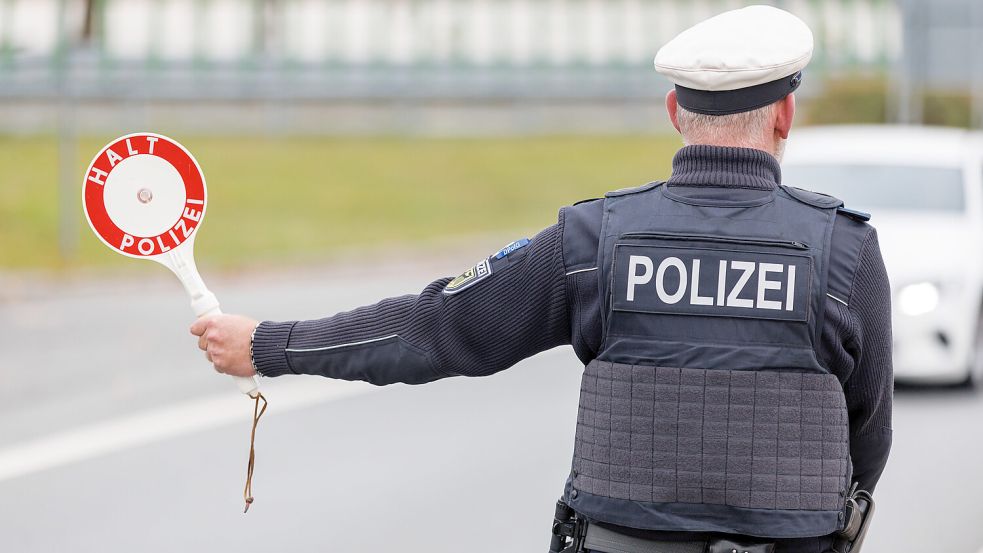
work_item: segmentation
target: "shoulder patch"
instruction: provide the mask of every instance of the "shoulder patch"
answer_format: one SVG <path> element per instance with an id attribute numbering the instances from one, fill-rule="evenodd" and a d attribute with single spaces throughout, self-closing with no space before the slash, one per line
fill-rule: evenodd
<path id="1" fill-rule="evenodd" d="M 443 293 L 449 295 L 455 294 L 471 287 L 491 275 L 492 270 L 488 259 L 485 259 L 469 269 L 454 279 L 444 288 Z"/>
<path id="2" fill-rule="evenodd" d="M 522 238 L 522 239 L 514 241 L 504 247 L 496 253 L 493 257 L 496 259 L 501 259 L 507 256 L 513 252 L 522 248 L 528 245 L 531 241 L 527 238 Z"/>
<path id="3" fill-rule="evenodd" d="M 615 197 L 628 195 L 647 191 L 657 187 L 664 183 L 660 181 L 654 181 L 641 186 L 621 189 L 609 192 L 605 194 L 605 197 Z"/>
<path id="4" fill-rule="evenodd" d="M 837 207 L 838 212 L 848 216 L 853 219 L 857 220 L 861 222 L 868 222 L 871 218 L 871 214 L 866 212 L 850 209 L 844 206 Z"/>
<path id="5" fill-rule="evenodd" d="M 782 189 L 795 199 L 808 205 L 824 209 L 828 209 L 837 208 L 843 205 L 842 200 L 829 195 L 790 186 L 782 185 Z"/>

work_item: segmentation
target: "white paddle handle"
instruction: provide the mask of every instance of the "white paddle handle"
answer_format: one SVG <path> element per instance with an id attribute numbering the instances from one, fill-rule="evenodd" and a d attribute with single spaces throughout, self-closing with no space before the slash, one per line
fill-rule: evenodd
<path id="1" fill-rule="evenodd" d="M 259 391 L 259 383 L 256 376 L 248 377 L 231 376 L 241 392 L 253 398 Z M 223 314 L 214 295 L 209 292 L 211 299 L 215 305 L 200 315 L 198 318 Z M 206 299 L 204 297 L 200 299 Z"/>
<path id="2" fill-rule="evenodd" d="M 222 314 L 217 298 L 206 286 L 197 270 L 192 253 L 193 236 L 191 241 L 170 252 L 170 255 L 163 259 L 154 259 L 172 270 L 182 283 L 191 298 L 191 307 L 198 318 Z M 259 384 L 256 376 L 248 377 L 233 377 L 241 392 L 251 397 L 255 398 L 259 392 Z"/>

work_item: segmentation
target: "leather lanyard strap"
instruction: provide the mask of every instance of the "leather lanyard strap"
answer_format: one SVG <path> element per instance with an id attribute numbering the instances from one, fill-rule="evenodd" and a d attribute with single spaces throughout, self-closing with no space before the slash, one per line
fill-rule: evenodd
<path id="1" fill-rule="evenodd" d="M 246 481 L 243 494 L 245 503 L 244 513 L 248 512 L 250 506 L 254 500 L 252 493 L 252 480 L 254 472 L 255 458 L 255 440 L 257 427 L 260 419 L 265 412 L 268 404 L 266 399 L 261 393 L 257 392 L 255 398 L 253 420 L 250 442 L 250 448 L 247 469 Z M 264 403 L 260 408 L 260 399 Z"/>

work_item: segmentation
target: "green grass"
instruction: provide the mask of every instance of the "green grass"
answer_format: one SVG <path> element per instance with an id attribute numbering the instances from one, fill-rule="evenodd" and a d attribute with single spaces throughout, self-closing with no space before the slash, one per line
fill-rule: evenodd
<path id="1" fill-rule="evenodd" d="M 203 263 L 229 268 L 268 263 L 302 263 L 363 246 L 413 246 L 445 238 L 510 231 L 525 235 L 555 222 L 558 207 L 614 189 L 641 184 L 667 175 L 672 154 L 680 145 L 677 137 L 537 137 L 482 139 L 339 138 L 210 138 L 178 136 L 203 166 L 209 189 L 208 215 L 196 242 L 196 255 Z M 81 213 L 79 198 L 83 172 L 91 157 L 113 136 L 82 139 L 78 145 L 78 165 L 70 200 L 78 231 L 78 251 L 68 260 L 60 255 L 58 245 L 58 145 L 52 137 L 0 137 L 0 269 L 66 270 L 127 262 L 104 247 L 91 233 Z"/>

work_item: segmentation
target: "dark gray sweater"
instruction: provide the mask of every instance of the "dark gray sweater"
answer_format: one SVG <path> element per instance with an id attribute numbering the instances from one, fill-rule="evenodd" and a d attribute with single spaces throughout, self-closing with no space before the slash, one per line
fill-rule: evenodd
<path id="1" fill-rule="evenodd" d="M 595 278 L 571 270 L 564 261 L 563 235 L 566 225 L 585 225 L 588 232 L 600 232 L 599 202 L 589 202 L 561 209 L 558 223 L 536 234 L 530 244 L 509 255 L 490 259 L 491 275 L 452 296 L 442 292 L 452 278 L 437 279 L 417 295 L 402 296 L 315 321 L 261 322 L 254 337 L 254 360 L 261 375 L 312 374 L 384 385 L 397 382 L 422 383 L 450 376 L 483 376 L 493 374 L 541 351 L 569 343 L 584 363 L 594 358 L 601 341 L 600 301 Z M 854 481 L 872 491 L 884 468 L 891 444 L 891 416 L 893 387 L 890 291 L 874 228 L 844 215 L 835 221 L 830 270 L 853 278 L 831 278 L 819 356 L 843 385 L 849 410 Z M 780 168 L 772 156 L 756 150 L 690 145 L 677 152 L 668 185 L 712 195 L 714 188 L 764 189 L 780 183 Z M 821 540 L 796 540 L 780 544 L 779 552 L 819 552 Z M 833 271 L 836 263 L 849 265 Z"/>

